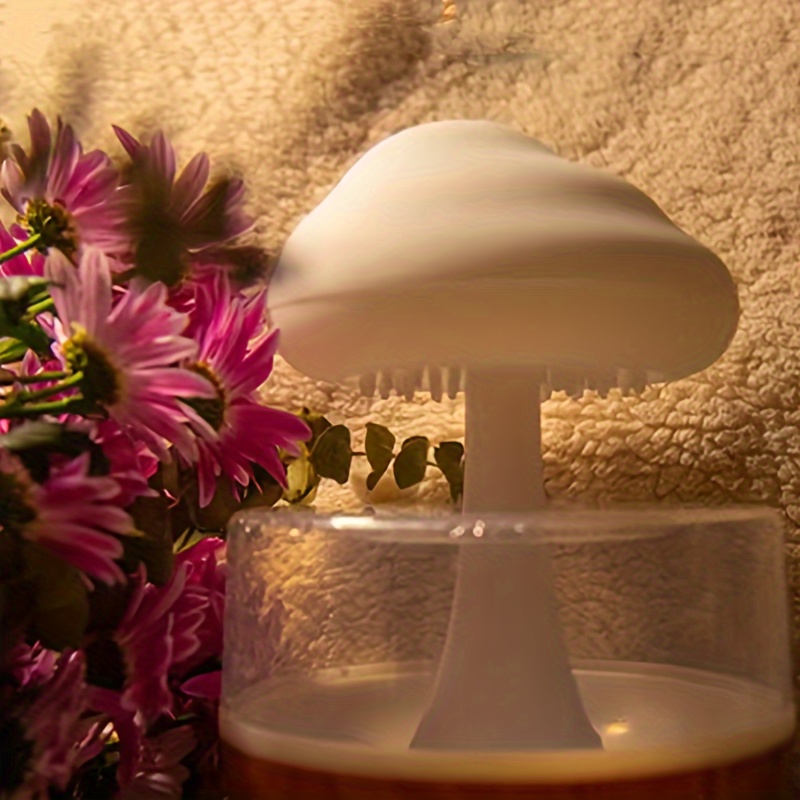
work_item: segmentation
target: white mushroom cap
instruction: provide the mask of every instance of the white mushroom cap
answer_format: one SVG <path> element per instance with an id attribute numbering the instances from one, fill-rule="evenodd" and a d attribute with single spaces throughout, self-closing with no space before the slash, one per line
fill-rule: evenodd
<path id="1" fill-rule="evenodd" d="M 498 365 L 541 367 L 541 380 L 549 389 L 575 391 L 677 379 L 708 367 L 724 352 L 737 327 L 738 305 L 735 286 L 724 264 L 713 253 L 677 228 L 643 192 L 606 172 L 560 158 L 532 138 L 496 123 L 477 121 L 449 121 L 422 125 L 396 134 L 365 153 L 317 208 L 302 220 L 285 245 L 270 291 L 272 319 L 282 332 L 282 353 L 295 368 L 316 378 L 336 380 L 361 374 L 369 385 L 376 373 L 406 376 L 400 391 L 442 380 L 438 367 L 451 365 L 450 389 L 457 389 L 458 369 Z"/>

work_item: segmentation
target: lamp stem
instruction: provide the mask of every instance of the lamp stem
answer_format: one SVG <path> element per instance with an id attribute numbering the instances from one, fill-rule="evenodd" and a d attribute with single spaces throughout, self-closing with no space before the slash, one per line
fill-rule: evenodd
<path id="1" fill-rule="evenodd" d="M 467 529 L 459 549 L 457 582 L 448 630 L 431 701 L 412 741 L 412 748 L 490 750 L 572 749 L 602 747 L 601 742 L 586 715 L 571 668 L 559 621 L 548 545 L 532 541 L 475 541 L 477 532 Z M 533 369 L 502 368 L 468 372 L 466 384 L 467 465 L 463 508 L 466 514 L 532 511 L 545 505 L 542 478 L 539 385 Z"/>

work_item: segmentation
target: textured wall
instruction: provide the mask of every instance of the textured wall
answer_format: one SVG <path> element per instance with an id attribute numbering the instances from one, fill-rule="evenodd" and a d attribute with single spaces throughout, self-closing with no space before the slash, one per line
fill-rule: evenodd
<path id="1" fill-rule="evenodd" d="M 187 157 L 200 146 L 245 173 L 264 242 L 277 247 L 299 218 L 324 196 L 346 167 L 369 145 L 410 124 L 452 117 L 486 117 L 513 125 L 547 142 L 563 155 L 610 169 L 647 191 L 677 223 L 721 254 L 739 282 L 743 314 L 739 331 L 727 355 L 709 371 L 672 386 L 648 389 L 640 398 L 555 398 L 544 406 L 547 491 L 556 498 L 767 503 L 784 509 L 788 522 L 796 614 L 800 617 L 800 276 L 800 11 L 797 0 L 521 0 L 456 2 L 460 20 L 450 26 L 433 25 L 441 7 L 438 0 L 105 0 L 85 4 L 83 0 L 5 0 L 0 6 L 2 111 L 17 130 L 31 104 L 67 116 L 90 143 L 112 147 L 111 121 L 143 133 L 163 126 Z M 267 390 L 271 399 L 295 408 L 302 402 L 358 428 L 368 419 L 389 423 L 396 431 L 448 438 L 462 434 L 461 404 L 391 399 L 370 404 L 346 388 L 309 382 L 282 365 Z M 325 491 L 326 503 L 353 504 L 354 494 Z M 444 488 L 432 482 L 421 493 L 443 502 Z"/>

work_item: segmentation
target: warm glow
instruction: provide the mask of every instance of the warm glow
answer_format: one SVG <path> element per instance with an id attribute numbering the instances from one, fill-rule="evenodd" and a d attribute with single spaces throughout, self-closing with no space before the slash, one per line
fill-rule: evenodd
<path id="1" fill-rule="evenodd" d="M 605 729 L 605 734 L 611 736 L 617 736 L 625 734 L 629 731 L 629 724 L 623 720 L 617 720 L 607 725 Z"/>

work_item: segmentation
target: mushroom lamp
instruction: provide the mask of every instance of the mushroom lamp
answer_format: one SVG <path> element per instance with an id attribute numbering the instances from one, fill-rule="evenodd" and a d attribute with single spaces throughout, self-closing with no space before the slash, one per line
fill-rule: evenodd
<path id="1" fill-rule="evenodd" d="M 638 391 L 646 384 L 683 378 L 709 366 L 724 352 L 737 326 L 738 304 L 734 283 L 722 261 L 674 225 L 652 200 L 631 185 L 603 171 L 565 160 L 528 136 L 498 124 L 481 121 L 445 121 L 413 127 L 386 139 L 359 159 L 321 204 L 300 222 L 281 254 L 269 297 L 272 319 L 282 332 L 282 353 L 291 365 L 314 378 L 335 381 L 358 375 L 364 393 L 427 390 L 436 398 L 465 391 L 467 462 L 463 510 L 473 513 L 525 512 L 544 507 L 539 402 L 555 390 L 579 395 L 584 389 Z M 600 739 L 585 714 L 558 622 L 549 564 L 538 548 L 498 544 L 475 546 L 460 547 L 455 596 L 434 690 L 411 747 L 431 749 L 510 750 L 600 748 Z"/>

